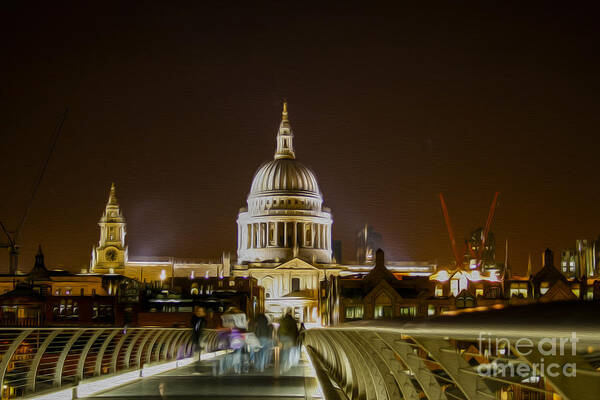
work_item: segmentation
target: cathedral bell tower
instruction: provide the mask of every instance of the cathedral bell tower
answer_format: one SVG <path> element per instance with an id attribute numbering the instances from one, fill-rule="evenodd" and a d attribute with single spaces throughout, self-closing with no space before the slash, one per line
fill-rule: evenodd
<path id="1" fill-rule="evenodd" d="M 98 224 L 100 227 L 100 239 L 98 245 L 93 247 L 90 268 L 90 272 L 103 274 L 110 273 L 123 274 L 125 263 L 127 259 L 127 247 L 125 244 L 126 224 L 116 197 L 115 183 L 111 185 L 108 201 L 104 212 Z"/>

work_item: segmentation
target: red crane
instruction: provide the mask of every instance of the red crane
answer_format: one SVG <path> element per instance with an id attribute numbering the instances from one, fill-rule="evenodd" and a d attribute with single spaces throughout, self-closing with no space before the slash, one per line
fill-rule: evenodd
<path id="1" fill-rule="evenodd" d="M 500 193 L 496 191 L 489 211 L 488 216 L 484 230 L 482 234 L 481 243 L 477 257 L 477 261 L 481 260 L 489 232 L 494 215 L 498 197 Z"/>
<path id="2" fill-rule="evenodd" d="M 461 256 L 457 249 L 454 235 L 452 227 L 447 209 L 444 199 L 443 195 L 440 193 L 439 195 L 442 209 L 445 221 L 450 239 L 452 248 L 457 266 L 461 266 L 463 263 L 464 256 Z"/>
<path id="3" fill-rule="evenodd" d="M 477 264 L 481 260 L 494 215 L 498 197 L 500 193 L 496 192 L 493 199 L 488 215 L 485 226 L 482 233 L 481 242 L 477 254 L 467 245 L 468 250 L 472 257 L 476 258 Z M 464 262 L 464 255 L 467 252 L 467 248 L 461 255 L 457 248 L 454 234 L 447 208 L 443 195 L 440 193 L 439 195 L 443 214 L 447 228 L 457 266 L 462 266 Z"/>

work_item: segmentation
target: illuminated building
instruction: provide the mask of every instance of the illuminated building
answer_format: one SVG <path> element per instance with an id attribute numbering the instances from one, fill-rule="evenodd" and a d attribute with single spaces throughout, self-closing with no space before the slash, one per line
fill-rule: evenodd
<path id="1" fill-rule="evenodd" d="M 0 277 L 0 324 L 4 326 L 64 326 L 85 325 L 106 326 L 123 324 L 127 315 L 125 311 L 129 303 L 136 303 L 140 299 L 123 299 L 116 293 L 125 286 L 137 284 L 121 276 L 109 275 L 74 274 L 59 270 L 48 270 L 45 265 L 44 256 L 40 248 L 36 257 L 35 264 L 29 274 L 5 276 Z"/>
<path id="2" fill-rule="evenodd" d="M 568 278 L 596 277 L 600 276 L 600 239 L 596 240 L 577 240 L 575 248 L 563 251 L 561 254 L 561 259 L 560 268 L 562 273 Z"/>
<path id="3" fill-rule="evenodd" d="M 332 263 L 332 242 L 331 237 L 332 219 L 330 210 L 323 206 L 323 198 L 315 174 L 296 159 L 293 143 L 294 136 L 289 122 L 286 103 L 284 103 L 282 117 L 276 139 L 276 148 L 274 159 L 263 164 L 254 175 L 247 201 L 247 206 L 241 209 L 237 219 L 238 231 L 238 259 L 233 271 L 234 276 L 248 276 L 256 278 L 265 291 L 265 307 L 267 312 L 277 318 L 289 308 L 293 309 L 296 317 L 309 324 L 318 322 L 318 294 L 319 282 L 328 274 L 337 274 L 342 267 Z"/>
<path id="4" fill-rule="evenodd" d="M 320 321 L 319 302 L 319 285 L 326 277 L 367 273 L 373 269 L 372 256 L 377 235 L 371 230 L 364 247 L 370 249 L 363 262 L 341 265 L 341 243 L 332 247 L 332 212 L 323 205 L 323 196 L 314 173 L 297 160 L 293 144 L 294 137 L 285 104 L 276 138 L 276 148 L 273 159 L 260 166 L 253 178 L 245 206 L 240 210 L 237 220 L 237 260 L 233 260 L 225 253 L 220 261 L 189 260 L 170 257 L 136 257 L 130 255 L 126 241 L 126 222 L 117 200 L 115 184 L 111 186 L 105 210 L 99 222 L 100 234 L 98 244 L 93 247 L 89 273 L 106 276 L 121 275 L 155 287 L 171 289 L 179 287 L 174 284 L 182 279 L 190 280 L 235 277 L 254 278 L 264 290 L 264 310 L 274 318 L 278 318 L 289 308 L 293 309 L 296 317 L 309 325 Z M 393 273 L 406 276 L 428 276 L 435 272 L 436 266 L 430 263 L 390 262 L 386 265 Z M 185 296 L 188 288 L 180 287 L 179 294 Z"/>
<path id="5" fill-rule="evenodd" d="M 173 288 L 152 287 L 146 290 L 140 312 L 137 313 L 137 323 L 141 326 L 161 326 L 170 327 L 174 326 L 189 327 L 190 315 L 194 306 L 204 306 L 207 312 L 208 328 L 220 327 L 221 315 L 231 307 L 244 311 L 249 319 L 253 320 L 258 313 L 264 313 L 264 295 L 263 288 L 259 286 L 255 278 L 229 277 L 196 277 L 192 279 L 186 278 L 174 278 Z"/>
<path id="6" fill-rule="evenodd" d="M 41 245 L 37 253 L 34 266 L 28 274 L 6 275 L 0 275 L 0 293 L 6 293 L 16 288 L 16 283 L 34 283 L 40 287 L 45 293 L 57 295 L 67 294 L 68 295 L 109 295 L 108 292 L 113 285 L 108 286 L 109 278 L 98 275 L 94 275 L 86 273 L 74 274 L 67 271 L 54 269 L 50 270 L 46 268 L 42 251 Z"/>
<path id="7" fill-rule="evenodd" d="M 94 274 L 112 274 L 123 275 L 141 282 L 165 281 L 174 277 L 204 276 L 208 275 L 214 277 L 230 275 L 230 256 L 225 253 L 220 261 L 215 261 L 195 259 L 180 259 L 172 257 L 130 257 L 126 243 L 126 222 L 117 200 L 115 184 L 113 183 L 110 188 L 109 197 L 103 214 L 99 222 L 100 234 L 98 245 L 93 247 L 90 265 L 90 272 Z"/>
<path id="8" fill-rule="evenodd" d="M 323 206 L 323 198 L 314 173 L 296 159 L 293 144 L 294 137 L 289 121 L 285 102 L 277 138 L 277 145 L 273 160 L 264 163 L 255 173 L 247 200 L 247 207 L 242 208 L 237 218 L 238 232 L 238 263 L 286 260 L 297 258 L 310 262 L 330 263 L 332 259 L 331 238 L 332 220 L 330 210 Z"/>
<path id="9" fill-rule="evenodd" d="M 412 318 L 438 314 L 451 308 L 448 298 L 434 296 L 435 283 L 425 276 L 412 276 L 399 273 L 393 273 L 386 265 L 383 252 L 380 248 L 375 254 L 375 266 L 367 273 L 357 273 L 349 275 L 330 276 L 327 280 L 321 281 L 321 303 L 322 319 L 325 324 L 330 325 L 356 320 L 404 318 Z"/>
<path id="10" fill-rule="evenodd" d="M 365 257 L 355 265 L 341 265 L 341 242 L 335 260 L 332 256 L 332 218 L 330 210 L 323 206 L 323 197 L 314 173 L 296 160 L 296 156 L 293 146 L 293 135 L 288 116 L 287 106 L 284 102 L 282 117 L 276 139 L 276 148 L 274 159 L 263 164 L 254 175 L 247 201 L 247 206 L 241 209 L 237 219 L 238 229 L 238 259 L 232 270 L 235 276 L 250 276 L 256 278 L 265 291 L 265 308 L 267 313 L 274 317 L 279 317 L 289 308 L 293 309 L 295 317 L 309 325 L 319 323 L 322 314 L 320 289 L 321 281 L 340 275 L 365 274 L 372 270 L 373 247 L 382 240 L 375 241 L 377 234 L 367 228 L 363 248 Z M 427 263 L 399 262 L 389 266 L 392 271 L 402 274 L 427 276 L 435 271 L 435 266 Z"/>

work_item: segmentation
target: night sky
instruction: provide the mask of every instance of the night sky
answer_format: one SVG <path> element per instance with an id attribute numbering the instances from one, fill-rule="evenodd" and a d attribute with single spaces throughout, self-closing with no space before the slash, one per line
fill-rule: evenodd
<path id="1" fill-rule="evenodd" d="M 368 222 L 383 235 L 387 259 L 451 262 L 452 254 L 437 195 L 444 192 L 457 237 L 462 238 L 472 229 L 484 224 L 494 192 L 502 192 L 493 226 L 500 260 L 504 259 L 504 240 L 508 238 L 510 263 L 518 273 L 526 270 L 528 252 L 537 267 L 546 246 L 558 251 L 573 246 L 577 238 L 597 238 L 600 233 L 599 101 L 598 14 L 580 3 L 518 2 L 427 3 L 429 8 L 362 9 L 349 6 L 303 8 L 290 2 L 254 3 L 228 9 L 197 2 L 125 2 L 86 4 L 55 2 L 33 3 L 10 1 L 1 5 L 0 165 L 1 180 L 0 219 L 12 230 L 21 217 L 61 113 L 68 106 L 70 113 L 21 237 L 22 255 L 21 269 L 29 271 L 38 244 L 42 243 L 48 265 L 77 271 L 88 266 L 91 249 L 99 237 L 98 224 L 113 180 L 128 224 L 129 255 L 218 258 L 223 250 L 236 251 L 236 215 L 245 202 L 253 174 L 262 162 L 272 158 L 283 98 L 288 100 L 297 158 L 315 171 L 327 205 L 333 210 L 334 238 L 342 240 L 346 260 L 354 259 L 355 229 Z M 7 271 L 7 250 L 0 248 L 0 270 Z"/>

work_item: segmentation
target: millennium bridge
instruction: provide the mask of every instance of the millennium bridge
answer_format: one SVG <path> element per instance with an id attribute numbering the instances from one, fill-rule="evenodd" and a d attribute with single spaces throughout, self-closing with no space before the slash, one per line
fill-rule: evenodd
<path id="1" fill-rule="evenodd" d="M 362 321 L 334 327 L 309 329 L 302 334 L 302 356 L 299 365 L 284 372 L 279 372 L 278 351 L 275 347 L 274 365 L 264 372 L 250 372 L 239 375 L 215 375 L 215 364 L 228 353 L 228 349 L 218 349 L 217 331 L 208 331 L 205 351 L 199 359 L 194 354 L 189 329 L 163 328 L 6 328 L 0 329 L 0 378 L 2 386 L 2 398 L 55 399 L 185 399 L 189 398 L 212 399 L 412 399 L 566 399 L 583 400 L 600 399 L 600 304 L 556 303 L 447 315 L 422 320 L 398 321 Z"/>

